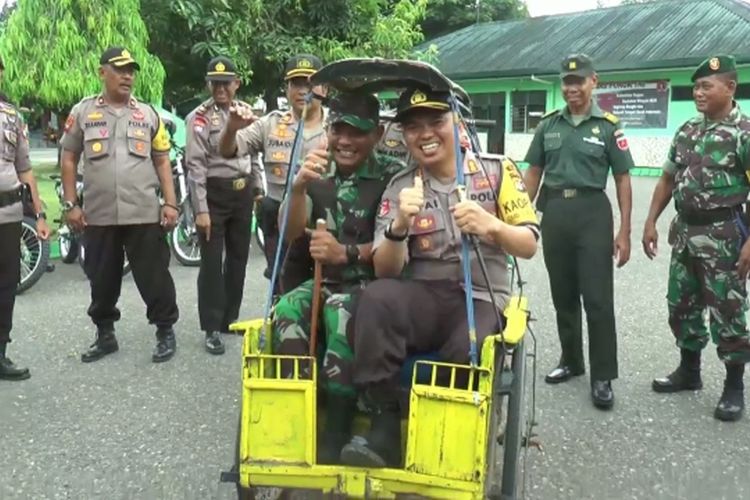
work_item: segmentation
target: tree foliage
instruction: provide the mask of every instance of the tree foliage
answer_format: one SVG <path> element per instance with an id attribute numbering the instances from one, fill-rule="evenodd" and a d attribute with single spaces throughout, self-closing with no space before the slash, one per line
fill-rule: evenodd
<path id="1" fill-rule="evenodd" d="M 146 101 L 160 103 L 165 73 L 162 64 L 147 51 L 149 36 L 140 14 L 140 0 L 18 0 L 17 6 L 8 20 L 7 27 L 0 41 L 0 49 L 5 67 L 3 87 L 12 99 L 18 101 L 35 101 L 43 106 L 55 109 L 67 108 L 86 95 L 97 93 L 101 87 L 97 72 L 100 54 L 109 46 L 122 45 L 127 47 L 141 66 L 134 90 L 135 95 Z"/>
<path id="2" fill-rule="evenodd" d="M 327 61 L 356 56 L 406 57 L 414 46 L 423 40 L 419 25 L 426 12 L 428 0 L 176 0 L 173 4 L 174 11 L 186 21 L 189 29 L 199 40 L 192 45 L 192 52 L 201 56 L 204 62 L 214 55 L 225 55 L 234 59 L 245 82 L 249 82 L 249 91 L 255 95 L 263 95 L 270 107 L 274 107 L 276 96 L 279 92 L 285 60 L 297 53 L 312 53 Z"/>
<path id="3" fill-rule="evenodd" d="M 429 0 L 426 16 L 420 26 L 426 40 L 430 40 L 437 37 L 457 30 L 478 22 L 485 22 L 529 17 L 526 4 L 521 0 Z"/>

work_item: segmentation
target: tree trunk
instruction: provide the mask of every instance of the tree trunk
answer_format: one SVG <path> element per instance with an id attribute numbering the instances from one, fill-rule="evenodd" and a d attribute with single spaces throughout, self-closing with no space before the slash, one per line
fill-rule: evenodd
<path id="1" fill-rule="evenodd" d="M 266 114 L 278 108 L 277 102 L 278 94 L 278 88 L 274 86 L 266 87 L 264 94 L 264 100 L 266 103 Z"/>

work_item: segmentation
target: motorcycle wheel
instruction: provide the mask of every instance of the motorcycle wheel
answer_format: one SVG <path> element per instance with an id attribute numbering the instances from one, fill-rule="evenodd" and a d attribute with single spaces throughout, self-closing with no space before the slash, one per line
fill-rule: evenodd
<path id="1" fill-rule="evenodd" d="M 182 265 L 192 267 L 199 266 L 201 261 L 200 242 L 196 227 L 188 222 L 192 219 L 192 215 L 184 213 L 179 216 L 177 224 L 170 233 L 169 243 L 174 253 L 175 257 Z"/>
<path id="2" fill-rule="evenodd" d="M 78 251 L 78 261 L 85 274 L 85 246 L 82 240 L 79 240 Z M 127 275 L 131 271 L 131 267 L 127 257 L 127 255 L 124 256 L 123 271 L 123 276 Z"/>
<path id="3" fill-rule="evenodd" d="M 67 226 L 62 226 L 58 232 L 58 240 L 61 259 L 63 263 L 69 264 L 75 262 L 78 257 L 79 244 L 78 239 L 70 230 Z"/>

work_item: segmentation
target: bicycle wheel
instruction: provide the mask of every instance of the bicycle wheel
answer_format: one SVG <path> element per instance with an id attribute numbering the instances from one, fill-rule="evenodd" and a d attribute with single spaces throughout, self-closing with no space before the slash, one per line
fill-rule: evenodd
<path id="1" fill-rule="evenodd" d="M 17 294 L 20 294 L 32 287 L 41 277 L 46 271 L 50 253 L 50 246 L 49 241 L 39 239 L 36 229 L 36 221 L 29 217 L 24 217 L 22 221 L 22 226 L 20 243 L 21 249 L 21 274 L 19 283 L 17 289 Z"/>
<path id="2" fill-rule="evenodd" d="M 180 216 L 176 226 L 170 233 L 169 241 L 176 258 L 182 265 L 189 266 L 199 266 L 201 260 L 199 236 L 196 228 L 192 221 L 192 215 L 183 212 Z"/>

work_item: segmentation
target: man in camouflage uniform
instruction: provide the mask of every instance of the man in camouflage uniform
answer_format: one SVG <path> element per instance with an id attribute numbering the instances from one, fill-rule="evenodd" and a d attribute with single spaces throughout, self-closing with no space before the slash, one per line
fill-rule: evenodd
<path id="1" fill-rule="evenodd" d="M 290 107 L 288 111 L 274 110 L 258 120 L 248 106 L 231 106 L 230 117 L 222 133 L 220 148 L 221 154 L 228 158 L 262 153 L 267 185 L 267 192 L 260 205 L 260 224 L 265 240 L 265 254 L 267 262 L 266 277 L 270 279 L 279 238 L 277 222 L 280 204 L 284 195 L 288 166 L 297 129 L 305 104 L 305 98 L 311 90 L 318 95 L 325 94 L 322 88 L 311 89 L 308 78 L 322 67 L 322 62 L 313 55 L 303 54 L 291 58 L 287 63 L 285 71 L 286 97 Z M 320 101 L 314 98 L 309 104 L 304 125 L 305 129 L 302 144 L 302 157 L 325 141 L 325 113 Z M 306 249 L 302 250 L 303 245 L 296 245 L 290 249 L 290 256 L 282 284 L 276 291 L 289 290 L 309 277 L 310 261 L 299 254 L 306 254 Z"/>
<path id="2" fill-rule="evenodd" d="M 394 158 L 375 154 L 373 149 L 384 131 L 378 124 L 378 101 L 373 95 L 362 93 L 341 93 L 332 100 L 328 141 L 329 149 L 316 149 L 308 155 L 294 180 L 289 197 L 289 223 L 285 239 L 290 242 L 302 237 L 320 219 L 327 221 L 327 230 L 312 230 L 309 249 L 311 257 L 322 264 L 324 285 L 321 328 L 325 333 L 326 348 L 323 363 L 323 375 L 327 390 L 327 417 L 318 460 L 322 463 L 336 463 L 342 447 L 350 437 L 357 394 L 352 382 L 352 352 L 346 337 L 351 331 L 357 296 L 364 285 L 374 278 L 371 260 L 371 252 L 376 214 L 381 195 L 392 175 L 403 168 L 403 164 Z M 313 282 L 309 280 L 281 297 L 274 310 L 274 326 L 275 352 L 288 355 L 307 355 L 309 351 L 309 336 Z"/>
<path id="3" fill-rule="evenodd" d="M 702 115 L 689 120 L 679 128 L 670 148 L 664 171 L 655 189 L 643 235 L 644 252 L 651 259 L 656 255 L 657 241 L 656 220 L 673 196 L 677 213 L 672 223 L 668 240 L 672 247 L 667 295 L 670 327 L 681 350 L 681 362 L 678 368 L 666 377 L 654 379 L 652 386 L 654 391 L 664 393 L 701 389 L 700 354 L 709 341 L 703 312 L 708 309 L 710 320 L 710 332 L 720 358 L 726 365 L 724 389 L 714 414 L 717 419 L 731 421 L 740 419 L 744 408 L 744 364 L 750 360 L 750 344 L 745 316 L 747 309 L 746 279 L 750 265 L 750 246 L 743 206 L 750 193 L 750 118 L 742 113 L 734 99 L 737 83 L 736 63 L 730 55 L 707 58 L 693 74 L 695 106 Z"/>

